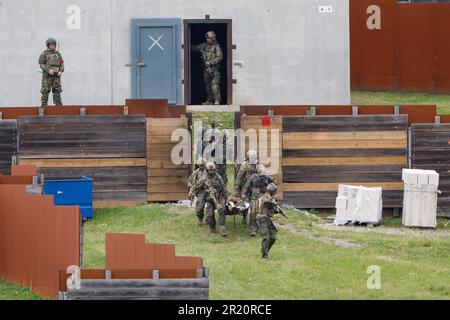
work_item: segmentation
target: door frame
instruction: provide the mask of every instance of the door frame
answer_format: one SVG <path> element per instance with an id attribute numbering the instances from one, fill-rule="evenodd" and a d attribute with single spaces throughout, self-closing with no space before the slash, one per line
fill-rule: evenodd
<path id="1" fill-rule="evenodd" d="M 227 26 L 227 87 L 227 105 L 233 105 L 233 76 L 232 72 L 233 60 L 232 27 L 232 19 L 183 19 L 184 57 L 184 104 L 189 106 L 190 94 L 190 59 L 191 55 L 190 40 L 190 31 L 189 24 L 209 24 L 213 23 L 226 24 Z"/>
<path id="2" fill-rule="evenodd" d="M 170 27 L 174 29 L 173 47 L 175 51 L 173 64 L 174 68 L 173 84 L 175 88 L 175 101 L 170 98 L 168 98 L 169 105 L 182 105 L 182 78 L 181 69 L 182 65 L 181 54 L 181 36 L 182 18 L 145 18 L 143 19 L 131 19 L 131 95 L 133 99 L 142 99 L 146 97 L 140 97 L 139 89 L 140 83 L 140 69 L 136 64 L 138 60 L 140 49 L 139 34 L 140 36 L 139 29 L 147 27 Z"/>

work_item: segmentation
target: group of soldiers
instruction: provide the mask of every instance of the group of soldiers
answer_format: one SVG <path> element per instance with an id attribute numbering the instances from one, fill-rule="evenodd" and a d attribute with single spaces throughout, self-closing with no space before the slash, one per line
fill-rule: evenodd
<path id="1" fill-rule="evenodd" d="M 245 162 L 240 166 L 235 183 L 235 194 L 230 194 L 223 180 L 216 170 L 216 165 L 212 162 L 207 162 L 206 158 L 201 159 L 198 167 L 189 178 L 188 182 L 189 192 L 189 198 L 191 201 L 196 198 L 195 210 L 197 215 L 199 227 L 204 224 L 204 219 L 211 233 L 216 233 L 216 210 L 218 214 L 219 233 L 223 237 L 227 237 L 227 232 L 225 222 L 226 216 L 230 214 L 236 214 L 236 212 L 230 212 L 230 207 L 235 207 L 234 203 L 241 202 L 250 203 L 249 207 L 250 213 L 250 236 L 255 237 L 258 233 L 262 236 L 261 251 L 261 255 L 263 259 L 267 259 L 270 250 L 277 239 L 277 230 L 272 220 L 274 214 L 279 213 L 285 216 L 283 212 L 275 200 L 275 196 L 278 190 L 274 179 L 267 173 L 264 165 L 258 163 L 257 154 L 254 150 L 249 150 L 246 155 Z M 244 223 L 246 220 L 246 213 L 242 212 L 244 219 Z"/>

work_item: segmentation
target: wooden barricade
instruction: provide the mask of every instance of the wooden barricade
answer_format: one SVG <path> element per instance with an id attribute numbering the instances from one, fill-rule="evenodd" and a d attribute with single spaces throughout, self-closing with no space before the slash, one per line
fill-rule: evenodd
<path id="1" fill-rule="evenodd" d="M 187 181 L 190 174 L 191 169 L 189 164 L 184 164 L 178 165 L 173 163 L 171 155 L 173 147 L 179 143 L 171 141 L 172 132 L 178 129 L 188 130 L 188 118 L 184 117 L 179 118 L 147 118 L 147 170 L 148 182 L 147 191 L 148 193 L 147 200 L 152 202 L 175 201 L 187 199 L 188 195 Z"/>
<path id="2" fill-rule="evenodd" d="M 440 176 L 439 186 L 440 194 L 438 194 L 438 216 L 450 217 L 450 124 L 414 124 L 411 129 L 411 142 L 412 148 L 411 152 L 412 158 L 412 167 L 416 169 L 434 170 L 438 172 Z"/>
<path id="3" fill-rule="evenodd" d="M 266 155 L 267 159 L 271 159 L 272 155 L 277 163 L 277 167 L 273 169 L 274 174 L 271 174 L 276 181 L 279 187 L 279 191 L 276 196 L 279 200 L 283 199 L 283 190 L 282 186 L 283 182 L 282 173 L 282 162 L 281 158 L 282 154 L 282 116 L 243 116 L 240 120 L 240 125 L 245 137 L 237 136 L 241 141 L 245 142 L 245 147 L 244 154 L 250 149 L 253 149 L 257 151 L 260 159 L 260 162 L 268 167 L 269 166 L 276 165 L 267 160 L 262 159 L 260 155 Z M 253 140 L 257 144 L 252 144 Z M 238 150 L 238 154 L 243 153 Z"/>
<path id="4" fill-rule="evenodd" d="M 335 201 L 339 184 L 344 184 L 369 186 L 379 186 L 383 188 L 383 203 L 385 207 L 401 207 L 403 183 L 401 181 L 401 169 L 407 167 L 407 117 L 402 115 L 394 116 L 376 116 L 331 116 L 303 117 L 287 116 L 283 117 L 283 165 L 284 201 L 294 205 L 299 208 L 331 208 L 335 207 Z"/>
<path id="5" fill-rule="evenodd" d="M 17 156 L 16 146 L 17 142 L 17 125 L 15 121 L 7 120 L 0 120 L 0 175 L 6 175 L 10 174 L 10 170 L 13 156 Z"/>
<path id="6" fill-rule="evenodd" d="M 146 201 L 146 121 L 144 116 L 102 115 L 104 116 L 59 116 L 19 117 L 18 123 L 19 139 L 19 163 L 26 165 L 36 165 L 39 169 L 39 173 L 48 178 L 66 179 L 87 176 L 94 179 L 94 189 L 93 193 L 94 207 L 100 207 L 133 204 Z"/>

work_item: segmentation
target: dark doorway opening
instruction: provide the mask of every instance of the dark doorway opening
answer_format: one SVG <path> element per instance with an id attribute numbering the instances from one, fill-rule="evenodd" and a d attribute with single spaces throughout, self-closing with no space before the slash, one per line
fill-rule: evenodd
<path id="1" fill-rule="evenodd" d="M 185 59 L 184 63 L 185 67 L 184 88 L 185 104 L 190 105 L 199 105 L 207 100 L 203 73 L 204 69 L 202 62 L 201 53 L 192 51 L 191 47 L 206 42 L 205 35 L 210 30 L 215 32 L 223 53 L 223 60 L 220 66 L 221 80 L 221 105 L 232 105 L 232 50 L 231 27 L 231 20 L 220 20 L 184 20 L 184 41 Z"/>

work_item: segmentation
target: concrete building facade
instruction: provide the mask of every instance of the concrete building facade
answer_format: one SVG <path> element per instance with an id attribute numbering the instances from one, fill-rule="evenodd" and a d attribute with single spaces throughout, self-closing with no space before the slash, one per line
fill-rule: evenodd
<path id="1" fill-rule="evenodd" d="M 70 105 L 79 104 L 123 104 L 125 99 L 132 97 L 132 19 L 204 19 L 207 14 L 212 19 L 232 19 L 231 43 L 235 46 L 229 59 L 232 69 L 232 78 L 236 80 L 232 85 L 232 100 L 226 103 L 236 105 L 267 104 L 350 104 L 349 0 L 213 0 L 39 0 L 0 0 L 0 106 L 31 106 L 40 104 L 40 71 L 37 61 L 40 54 L 45 48 L 44 41 L 51 36 L 57 38 L 66 66 L 66 71 L 63 76 L 63 102 Z M 181 48 L 180 74 L 184 76 L 185 56 Z M 180 38 L 183 43 L 184 28 L 181 23 Z M 184 103 L 185 99 L 181 97 L 176 104 Z"/>

